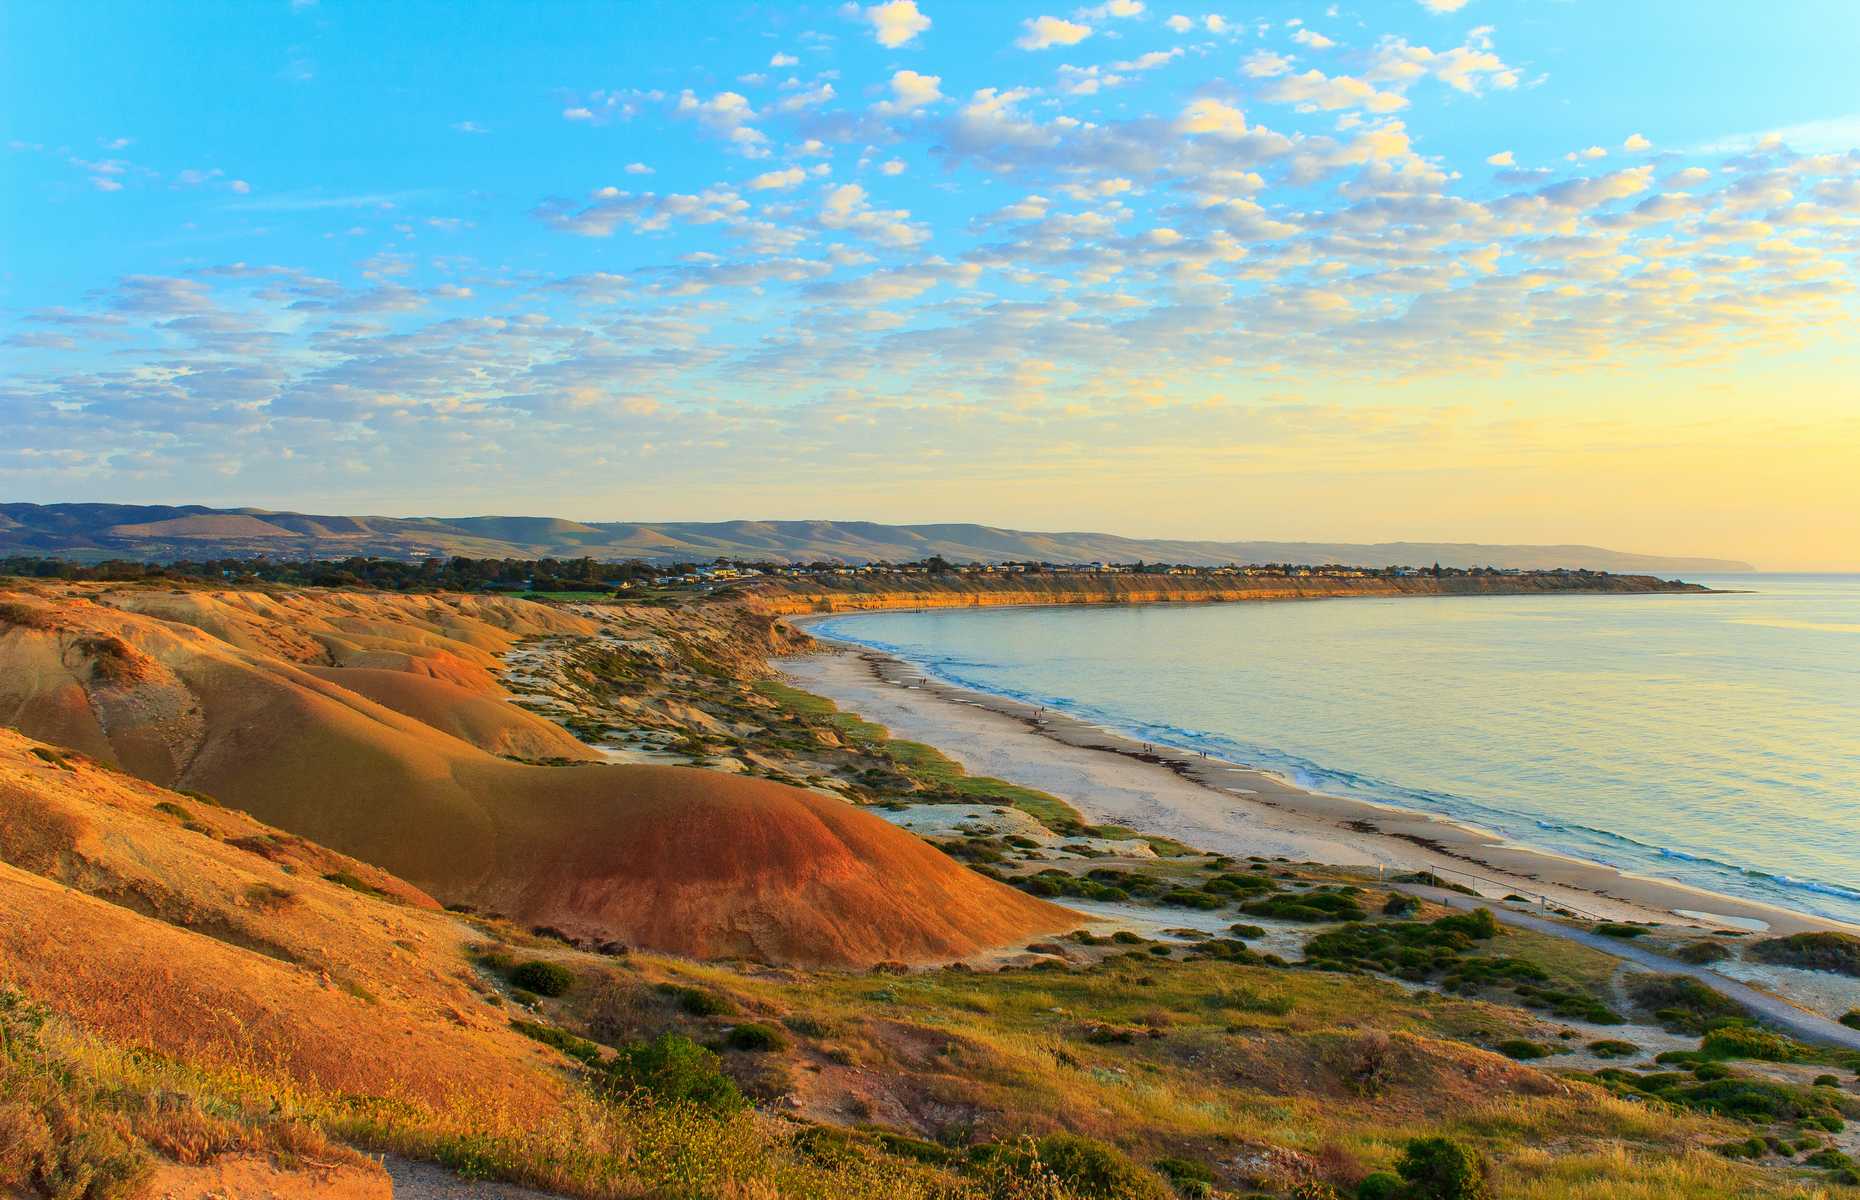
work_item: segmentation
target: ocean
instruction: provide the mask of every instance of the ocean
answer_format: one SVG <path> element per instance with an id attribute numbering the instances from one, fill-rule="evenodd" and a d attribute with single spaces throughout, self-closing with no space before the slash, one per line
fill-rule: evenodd
<path id="1" fill-rule="evenodd" d="M 839 616 L 814 627 L 818 633 L 889 652 L 952 684 L 1051 706 L 1132 737 L 1271 770 L 1309 788 L 1449 816 L 1528 844 L 1821 915 L 1860 923 L 1860 575 L 1752 575 L 1698 578 L 1727 594 L 1445 597 L 874 613 Z"/>

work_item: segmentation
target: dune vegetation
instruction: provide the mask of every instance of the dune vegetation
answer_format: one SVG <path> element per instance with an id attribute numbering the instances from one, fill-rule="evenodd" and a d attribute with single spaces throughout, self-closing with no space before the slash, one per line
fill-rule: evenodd
<path id="1" fill-rule="evenodd" d="M 237 1163 L 333 1196 L 382 1194 L 374 1156 L 389 1153 L 570 1196 L 1110 1200 L 1114 1197 L 1528 1197 L 1534 1200 L 1857 1196 L 1857 1061 L 1783 1039 L 1698 991 L 1652 976 L 1624 991 L 1614 955 L 1419 901 L 1349 868 L 1214 856 L 1127 829 L 1088 825 L 1059 798 L 968 775 L 950 759 L 771 679 L 764 657 L 797 639 L 741 606 L 571 608 L 469 598 L 44 588 L 9 593 L 0 609 L 0 717 L 35 735 L 0 730 L 0 1188 L 59 1198 L 199 1194 Z M 399 831 L 494 864 L 469 888 L 419 854 L 397 861 L 375 830 Z M 464 690 L 493 708 L 423 710 L 391 680 L 348 671 L 394 672 Z M 620 875 L 650 880 L 705 935 L 659 926 Z M 946 820 L 921 839 L 880 818 L 1007 813 L 1019 833 Z M 577 734 L 579 750 L 530 757 L 508 739 L 537 725 Z M 225 743 L 298 762 L 240 774 Z M 1087 925 L 1058 906 L 1091 902 L 1128 915 Z"/>

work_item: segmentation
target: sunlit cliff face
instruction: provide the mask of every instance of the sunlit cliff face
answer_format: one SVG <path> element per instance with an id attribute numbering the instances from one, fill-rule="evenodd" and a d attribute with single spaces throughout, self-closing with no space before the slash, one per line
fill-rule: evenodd
<path id="1" fill-rule="evenodd" d="M 579 517 L 963 519 L 1176 536 L 1589 542 L 1804 567 L 1856 566 L 1860 536 L 1860 378 L 1852 284 L 1860 227 L 1860 128 L 1850 88 L 1860 32 L 1843 4 L 1704 5 L 1683 31 L 1650 14 L 1484 0 L 1192 12 L 1129 0 L 1062 10 L 904 0 L 802 9 L 723 4 L 590 15 L 572 9 L 407 23 L 332 0 L 200 15 L 23 11 L 10 30 L 17 68 L 0 81 L 11 141 L 0 186 L 8 230 L 0 312 L 0 488 L 12 499 L 124 499 L 307 505 L 329 511 L 541 511 Z"/>

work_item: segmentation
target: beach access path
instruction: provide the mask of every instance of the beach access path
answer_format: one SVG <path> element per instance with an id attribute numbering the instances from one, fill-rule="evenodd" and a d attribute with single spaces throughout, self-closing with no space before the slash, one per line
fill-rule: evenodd
<path id="1" fill-rule="evenodd" d="M 1428 901 L 1463 910 L 1486 907 L 1500 923 L 1570 940 L 1663 974 L 1681 975 L 1695 979 L 1748 1009 L 1764 1022 L 1806 1043 L 1860 1050 L 1860 1031 L 1799 1008 L 1780 998 L 1698 965 L 1685 963 L 1638 946 L 1627 940 L 1610 937 L 1486 902 L 1438 887 L 1402 884 L 1393 888 Z"/>

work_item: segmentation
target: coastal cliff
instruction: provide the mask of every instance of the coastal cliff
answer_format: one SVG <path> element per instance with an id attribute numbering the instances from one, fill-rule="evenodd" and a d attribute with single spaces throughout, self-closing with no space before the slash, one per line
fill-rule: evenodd
<path id="1" fill-rule="evenodd" d="M 862 575 L 759 580 L 736 593 L 747 607 L 775 616 L 881 610 L 1026 605 L 1117 604 L 1286 600 L 1370 596 L 1498 595 L 1558 593 L 1702 593 L 1711 590 L 1700 585 L 1636 575 L 1543 572 L 1519 575 L 1377 576 L 1196 575 L 1052 573 L 1048 574 Z"/>

